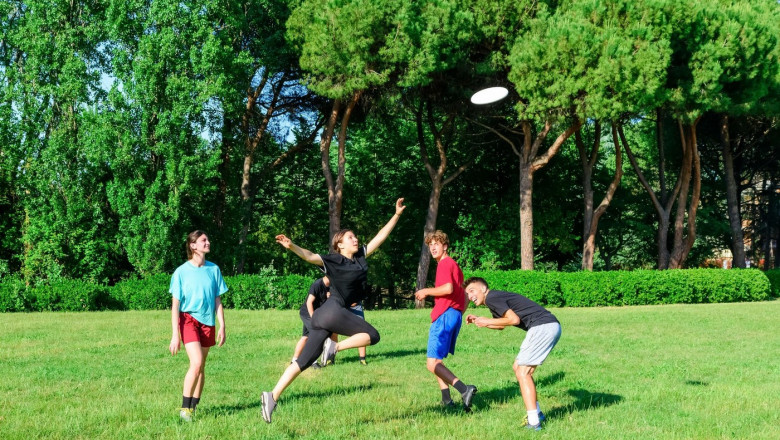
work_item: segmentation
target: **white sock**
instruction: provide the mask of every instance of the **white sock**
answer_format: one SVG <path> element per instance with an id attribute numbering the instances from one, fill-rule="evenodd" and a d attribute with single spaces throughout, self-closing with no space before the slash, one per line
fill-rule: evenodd
<path id="1" fill-rule="evenodd" d="M 530 410 L 528 411 L 527 412 L 528 420 L 528 424 L 532 425 L 536 425 L 539 424 L 539 419 L 538 410 Z"/>

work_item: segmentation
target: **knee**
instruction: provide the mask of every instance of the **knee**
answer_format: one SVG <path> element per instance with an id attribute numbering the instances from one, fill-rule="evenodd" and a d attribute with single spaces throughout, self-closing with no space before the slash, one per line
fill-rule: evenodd
<path id="1" fill-rule="evenodd" d="M 197 360 L 191 360 L 190 365 L 190 370 L 195 372 L 202 373 L 204 369 L 205 363 L 203 359 L 199 359 Z"/>
<path id="2" fill-rule="evenodd" d="M 530 366 L 520 365 L 516 364 L 513 364 L 513 370 L 514 370 L 517 377 L 520 378 L 532 377 L 532 375 L 534 371 L 534 367 Z"/>
<path id="3" fill-rule="evenodd" d="M 431 358 L 428 358 L 426 364 L 428 371 L 435 374 L 435 370 L 438 364 L 442 363 L 441 362 L 440 360 Z"/>
<path id="4" fill-rule="evenodd" d="M 370 340 L 370 345 L 374 345 L 378 343 L 380 339 L 380 335 L 378 331 L 375 329 L 370 330 L 368 333 Z"/>

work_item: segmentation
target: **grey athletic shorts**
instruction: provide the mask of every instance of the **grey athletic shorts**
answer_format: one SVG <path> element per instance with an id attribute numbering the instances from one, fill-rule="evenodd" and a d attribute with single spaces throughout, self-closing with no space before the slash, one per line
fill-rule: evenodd
<path id="1" fill-rule="evenodd" d="M 520 350 L 516 358 L 516 364 L 524 366 L 537 366 L 542 364 L 553 348 L 557 343 L 561 335 L 561 327 L 559 323 L 549 323 L 533 327 L 529 329 L 526 336 L 521 345 Z"/>

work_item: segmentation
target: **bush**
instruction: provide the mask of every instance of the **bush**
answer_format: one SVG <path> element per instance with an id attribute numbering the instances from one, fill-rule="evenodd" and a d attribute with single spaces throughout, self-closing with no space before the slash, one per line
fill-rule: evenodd
<path id="1" fill-rule="evenodd" d="M 171 274 L 159 274 L 140 279 L 125 280 L 118 283 L 111 288 L 111 297 L 117 302 L 117 309 L 124 310 L 157 310 L 170 309 L 171 305 L 171 295 L 169 292 L 171 278 Z"/>
<path id="2" fill-rule="evenodd" d="M 771 296 L 769 278 L 759 270 L 690 269 L 686 270 L 651 270 L 565 273 L 559 272 L 508 271 L 504 272 L 490 271 L 475 272 L 469 276 L 480 276 L 486 279 L 492 289 L 512 291 L 526 296 L 542 305 L 579 307 L 690 303 L 707 303 L 768 300 Z"/>
<path id="3" fill-rule="evenodd" d="M 54 282 L 41 284 L 31 289 L 31 297 L 34 298 L 30 309 L 37 311 L 86 311 L 105 310 L 110 302 L 107 286 L 76 280 L 61 280 Z"/>
<path id="4" fill-rule="evenodd" d="M 5 277 L 0 280 L 0 312 L 21 312 L 31 310 L 29 295 L 25 283 L 20 279 L 16 277 Z"/>
<path id="5" fill-rule="evenodd" d="M 480 277 L 485 279 L 491 289 L 520 293 L 525 296 L 542 305 L 555 307 L 564 305 L 559 280 L 555 277 L 542 272 L 516 270 L 514 271 L 477 271 L 464 275 L 466 279 L 472 277 Z"/>
<path id="6" fill-rule="evenodd" d="M 780 269 L 771 269 L 773 270 L 766 271 L 765 274 L 769 280 L 771 287 L 771 293 L 772 297 L 776 298 L 780 297 Z"/>
<path id="7" fill-rule="evenodd" d="M 239 275 L 225 278 L 230 290 L 223 298 L 223 303 L 227 307 L 239 309 L 288 309 L 297 308 L 304 302 L 313 279 L 298 275 L 278 276 L 272 267 L 265 267 L 259 274 L 247 275 Z"/>

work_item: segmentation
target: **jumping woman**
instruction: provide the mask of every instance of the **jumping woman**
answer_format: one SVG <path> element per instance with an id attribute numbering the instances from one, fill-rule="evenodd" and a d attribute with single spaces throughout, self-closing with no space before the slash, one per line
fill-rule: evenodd
<path id="1" fill-rule="evenodd" d="M 344 341 L 327 345 L 326 359 L 333 360 L 337 351 L 377 344 L 380 338 L 378 331 L 366 321 L 350 312 L 349 308 L 351 304 L 358 302 L 366 296 L 367 280 L 367 268 L 366 257 L 370 255 L 387 239 L 405 208 L 402 197 L 395 204 L 395 214 L 366 246 L 360 247 L 357 237 L 351 230 L 341 230 L 334 235 L 331 242 L 332 248 L 330 254 L 315 254 L 292 243 L 290 239 L 284 235 L 275 236 L 277 242 L 309 263 L 321 266 L 330 281 L 330 296 L 312 317 L 312 328 L 305 346 L 297 360 L 288 366 L 271 392 L 262 392 L 262 415 L 264 420 L 269 423 L 277 402 L 285 388 L 290 385 L 301 372 L 311 366 L 323 352 L 323 343 L 334 333 L 349 336 Z"/>

